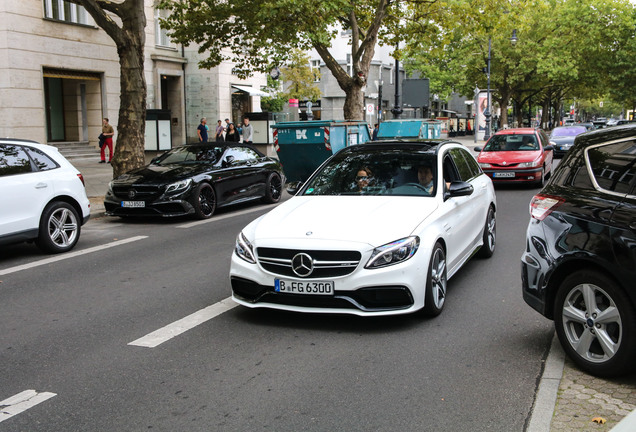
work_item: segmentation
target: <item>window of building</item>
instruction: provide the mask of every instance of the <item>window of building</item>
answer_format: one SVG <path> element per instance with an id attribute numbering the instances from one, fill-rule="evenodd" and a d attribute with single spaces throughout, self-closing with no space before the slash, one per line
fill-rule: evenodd
<path id="1" fill-rule="evenodd" d="M 155 43 L 157 46 L 168 47 L 172 47 L 172 44 L 168 35 L 167 30 L 161 27 L 160 18 L 167 18 L 169 14 L 169 10 L 155 8 L 154 14 L 155 30 Z"/>
<path id="2" fill-rule="evenodd" d="M 314 77 L 314 82 L 320 82 L 321 75 L 320 70 L 320 60 L 312 60 L 311 63 L 311 67 L 312 73 Z"/>
<path id="3" fill-rule="evenodd" d="M 347 69 L 346 69 L 349 76 L 353 76 L 353 69 L 352 58 L 351 54 L 347 54 L 346 57 L 347 65 Z"/>
<path id="4" fill-rule="evenodd" d="M 93 25 L 93 22 L 89 15 L 83 7 L 63 0 L 44 0 L 44 13 L 46 18 L 78 24 Z"/>

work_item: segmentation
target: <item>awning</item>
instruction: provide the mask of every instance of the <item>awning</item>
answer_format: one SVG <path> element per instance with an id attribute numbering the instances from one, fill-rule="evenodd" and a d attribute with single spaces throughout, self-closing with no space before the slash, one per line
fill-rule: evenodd
<path id="1" fill-rule="evenodd" d="M 100 74 L 96 73 L 80 71 L 72 70 L 65 70 L 57 69 L 43 68 L 43 76 L 47 78 L 61 78 L 66 79 L 89 80 L 100 80 Z"/>
<path id="2" fill-rule="evenodd" d="M 232 85 L 233 88 L 238 90 L 244 92 L 248 93 L 251 96 L 271 96 L 266 92 L 262 91 L 253 87 L 240 85 Z"/>

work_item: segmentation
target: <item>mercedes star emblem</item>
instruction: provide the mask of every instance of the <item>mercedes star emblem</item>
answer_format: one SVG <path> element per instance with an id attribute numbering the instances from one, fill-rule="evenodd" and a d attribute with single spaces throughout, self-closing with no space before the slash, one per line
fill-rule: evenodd
<path id="1" fill-rule="evenodd" d="M 132 199 L 133 198 L 136 196 L 136 191 L 133 189 L 131 189 L 128 193 L 128 197 Z"/>
<path id="2" fill-rule="evenodd" d="M 312 273 L 313 269 L 313 261 L 311 257 L 307 254 L 303 253 L 299 253 L 294 256 L 291 261 L 292 269 L 297 276 L 303 277 L 307 277 Z"/>

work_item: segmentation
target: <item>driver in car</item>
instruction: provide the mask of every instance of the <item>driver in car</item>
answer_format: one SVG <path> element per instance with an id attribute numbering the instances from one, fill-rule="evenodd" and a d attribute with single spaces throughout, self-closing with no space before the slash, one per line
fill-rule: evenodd
<path id="1" fill-rule="evenodd" d="M 432 196 L 434 187 L 432 170 L 430 166 L 423 165 L 418 167 L 418 179 L 419 183 L 423 186 L 426 192 Z"/>

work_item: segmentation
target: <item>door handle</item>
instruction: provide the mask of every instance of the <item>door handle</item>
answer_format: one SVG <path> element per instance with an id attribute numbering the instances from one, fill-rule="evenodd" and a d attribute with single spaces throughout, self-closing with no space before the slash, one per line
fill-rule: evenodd
<path id="1" fill-rule="evenodd" d="M 35 188 L 38 189 L 42 189 L 48 187 L 48 184 L 44 183 L 39 183 L 35 185 Z"/>

